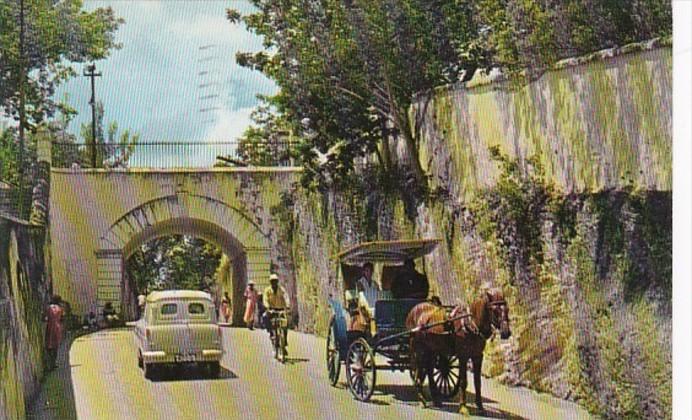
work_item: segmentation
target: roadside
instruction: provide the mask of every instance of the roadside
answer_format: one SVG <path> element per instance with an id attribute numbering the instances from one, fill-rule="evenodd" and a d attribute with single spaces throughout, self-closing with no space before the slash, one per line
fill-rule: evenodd
<path id="1" fill-rule="evenodd" d="M 58 351 L 57 366 L 55 370 L 47 372 L 43 379 L 39 393 L 35 396 L 33 401 L 30 406 L 27 415 L 27 419 L 56 420 L 75 420 L 77 419 L 71 374 L 71 367 L 69 361 L 69 351 L 74 340 L 88 333 L 80 330 L 76 330 L 67 332 Z"/>

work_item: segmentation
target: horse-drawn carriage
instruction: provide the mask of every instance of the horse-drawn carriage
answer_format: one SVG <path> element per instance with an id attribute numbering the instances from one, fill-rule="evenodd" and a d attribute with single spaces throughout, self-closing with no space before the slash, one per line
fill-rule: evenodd
<path id="1" fill-rule="evenodd" d="M 408 371 L 415 385 L 421 386 L 426 374 L 417 371 L 419 365 L 412 362 L 414 355 L 410 348 L 411 334 L 449 322 L 453 319 L 445 316 L 445 322 L 433 323 L 415 328 L 406 329 L 406 319 L 412 308 L 427 300 L 423 298 L 394 298 L 390 289 L 393 281 L 402 274 L 402 262 L 423 257 L 433 251 L 440 241 L 435 239 L 422 240 L 369 242 L 357 245 L 336 255 L 338 276 L 343 285 L 344 297 L 343 302 L 333 298 L 329 300 L 333 313 L 329 325 L 326 360 L 329 380 L 333 387 L 337 383 L 343 362 L 349 389 L 356 399 L 363 401 L 369 400 L 374 390 L 378 370 Z M 459 392 L 461 376 L 467 374 L 455 354 L 436 354 L 429 382 L 430 391 L 444 398 L 451 398 Z M 377 264 L 381 288 L 375 296 L 367 296 L 355 288 L 364 263 Z M 449 311 L 453 307 L 444 307 Z"/>

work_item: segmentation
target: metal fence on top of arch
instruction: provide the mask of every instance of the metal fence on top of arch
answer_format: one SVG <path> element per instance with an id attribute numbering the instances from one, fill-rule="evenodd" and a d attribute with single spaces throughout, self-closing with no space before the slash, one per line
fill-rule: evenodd
<path id="1" fill-rule="evenodd" d="M 92 168 L 92 154 L 95 154 L 96 167 L 101 168 L 196 168 L 262 166 L 285 167 L 298 165 L 296 143 L 287 141 L 244 144 L 237 142 L 205 142 L 141 142 L 127 146 L 100 143 L 95 146 L 87 143 L 52 142 L 52 166 L 58 168 Z"/>

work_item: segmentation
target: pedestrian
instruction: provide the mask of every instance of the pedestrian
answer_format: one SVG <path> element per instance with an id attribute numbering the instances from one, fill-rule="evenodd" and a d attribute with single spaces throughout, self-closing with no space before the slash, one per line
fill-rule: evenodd
<path id="1" fill-rule="evenodd" d="M 254 288 L 255 284 L 254 281 L 250 280 L 244 294 L 246 301 L 246 306 L 244 316 L 244 321 L 250 330 L 254 330 L 254 322 L 258 299 L 258 291 Z"/>
<path id="2" fill-rule="evenodd" d="M 103 316 L 106 327 L 112 327 L 116 326 L 119 322 L 119 317 L 113 307 L 111 302 L 106 302 L 106 303 L 103 309 Z"/>
<path id="3" fill-rule="evenodd" d="M 54 295 L 51 300 L 45 314 L 44 319 L 47 323 L 45 341 L 48 357 L 48 369 L 53 371 L 57 366 L 57 353 L 63 337 L 64 327 L 63 323 L 65 312 L 61 305 L 61 297 L 58 295 Z"/>
<path id="4" fill-rule="evenodd" d="M 256 326 L 260 328 L 263 328 L 262 320 L 266 309 L 264 306 L 263 301 L 263 294 L 258 292 L 257 311 L 255 321 L 256 322 Z"/>
<path id="5" fill-rule="evenodd" d="M 228 292 L 224 292 L 224 295 L 221 302 L 221 314 L 224 318 L 225 319 L 225 323 L 228 324 L 231 316 L 231 300 L 228 294 Z"/>
<path id="6" fill-rule="evenodd" d="M 138 317 L 136 318 L 140 319 L 143 317 L 145 308 L 146 300 L 145 294 L 141 294 L 137 296 L 138 312 Z"/>

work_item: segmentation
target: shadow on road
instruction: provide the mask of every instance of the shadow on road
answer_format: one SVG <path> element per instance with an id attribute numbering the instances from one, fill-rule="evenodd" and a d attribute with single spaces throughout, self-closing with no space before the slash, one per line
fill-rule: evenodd
<path id="1" fill-rule="evenodd" d="M 485 407 L 485 411 L 478 410 L 475 405 L 475 394 L 467 391 L 467 407 L 469 415 L 485 418 L 492 418 L 514 420 L 526 420 L 525 418 L 502 410 L 494 407 L 488 407 L 488 404 L 498 404 L 494 400 L 484 397 L 483 400 Z M 413 385 L 384 384 L 382 385 L 377 385 L 376 392 L 392 395 L 394 399 L 410 405 L 418 405 L 423 406 Z M 459 409 L 459 397 L 458 395 L 449 401 L 445 401 L 438 407 L 432 406 L 431 400 L 427 404 L 427 410 L 457 413 Z"/>
<path id="2" fill-rule="evenodd" d="M 286 358 L 284 363 L 288 365 L 298 364 L 299 363 L 305 363 L 310 361 L 310 359 L 302 358 Z"/>
<path id="3" fill-rule="evenodd" d="M 194 366 L 167 366 L 162 368 L 157 377 L 150 380 L 153 382 L 181 382 L 197 380 L 217 381 L 237 379 L 238 377 L 235 373 L 228 369 L 221 367 L 219 375 L 217 378 L 210 377 L 206 370 L 202 368 Z"/>

